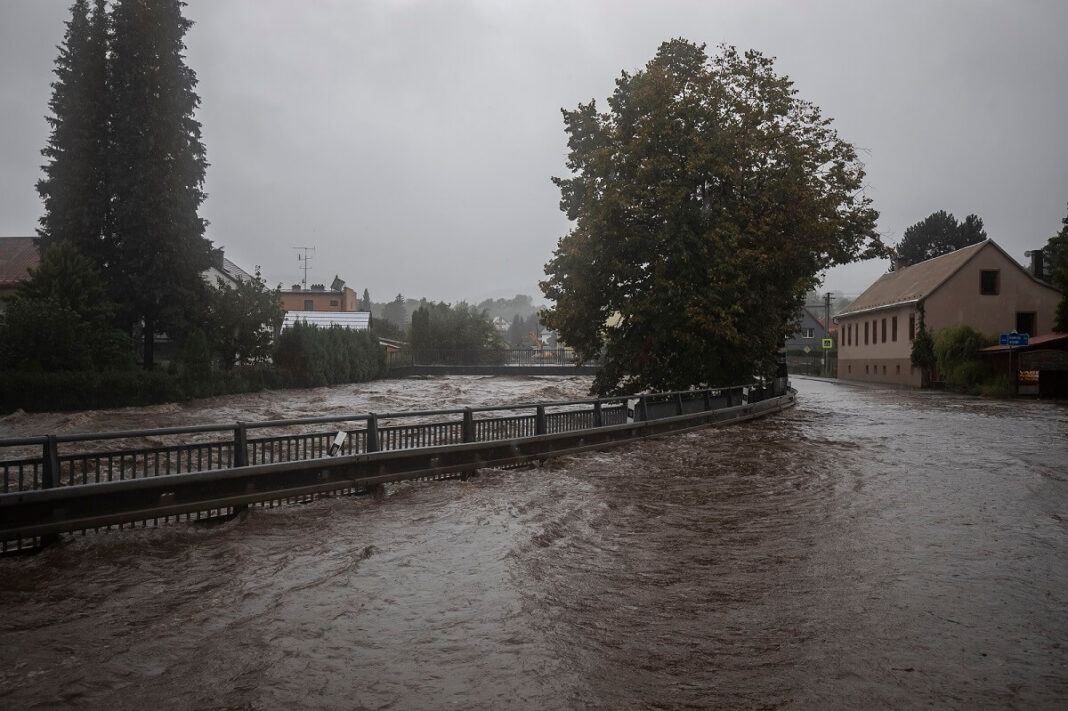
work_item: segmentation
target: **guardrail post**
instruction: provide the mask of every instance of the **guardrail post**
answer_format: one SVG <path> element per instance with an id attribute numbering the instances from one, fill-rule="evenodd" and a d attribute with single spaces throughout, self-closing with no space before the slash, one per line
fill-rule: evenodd
<path id="1" fill-rule="evenodd" d="M 55 435 L 47 435 L 45 445 L 44 443 L 41 487 L 45 489 L 56 488 L 59 484 L 60 467 L 59 469 L 57 437 Z"/>
<path id="2" fill-rule="evenodd" d="M 369 413 L 367 421 L 366 442 L 366 452 L 375 452 L 380 451 L 379 433 L 377 415 L 373 413 Z"/>
<path id="3" fill-rule="evenodd" d="M 705 389 L 703 395 L 703 408 L 706 412 L 712 410 L 711 403 L 711 390 Z"/>
<path id="4" fill-rule="evenodd" d="M 683 401 L 681 393 L 676 395 L 676 415 L 682 415 L 684 412 L 684 408 Z"/>
<path id="5" fill-rule="evenodd" d="M 234 443 L 233 466 L 238 467 L 244 467 L 249 465 L 247 446 L 248 446 L 247 437 L 247 428 L 244 422 L 237 422 L 234 431 Z"/>
<path id="6" fill-rule="evenodd" d="M 547 434 L 547 421 L 545 409 L 543 405 L 538 405 L 536 410 L 535 427 L 535 434 L 540 435 Z"/>
<path id="7" fill-rule="evenodd" d="M 648 408 L 647 397 L 643 395 L 639 399 L 638 407 L 635 416 L 635 420 L 648 421 Z M 638 416 L 640 411 L 640 417 Z"/>
<path id="8" fill-rule="evenodd" d="M 234 431 L 233 467 L 245 467 L 249 465 L 247 446 L 247 428 L 244 422 L 237 422 Z M 238 504 L 233 506 L 233 515 L 237 515 L 248 510 L 248 504 Z"/>
<path id="9" fill-rule="evenodd" d="M 603 417 L 602 404 L 599 398 L 594 404 L 593 416 L 594 422 L 594 427 L 598 427 L 598 428 L 603 426 Z"/>
<path id="10" fill-rule="evenodd" d="M 462 433 L 462 441 L 466 443 L 476 441 L 476 437 L 473 414 L 471 408 L 465 408 L 463 414 Z M 476 474 L 475 469 L 461 471 L 460 478 L 462 481 L 466 481 L 472 476 Z"/>
<path id="11" fill-rule="evenodd" d="M 476 441 L 473 413 L 470 408 L 465 408 L 463 415 L 462 436 L 462 441 L 466 443 Z"/>
<path id="12" fill-rule="evenodd" d="M 45 489 L 55 488 L 59 486 L 60 480 L 60 469 L 58 457 L 58 447 L 56 435 L 47 435 L 43 450 L 41 487 Z M 40 537 L 42 547 L 59 542 L 59 534 L 47 534 Z"/>

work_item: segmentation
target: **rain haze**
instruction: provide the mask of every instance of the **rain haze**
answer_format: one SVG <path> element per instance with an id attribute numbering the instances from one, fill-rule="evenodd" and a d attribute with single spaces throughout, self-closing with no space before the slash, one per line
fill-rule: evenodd
<path id="1" fill-rule="evenodd" d="M 937 210 L 982 217 L 988 234 L 1019 261 L 1059 230 L 1068 199 L 1068 85 L 1067 2 L 618 2 L 322 2 L 189 0 L 186 63 L 198 73 L 199 113 L 209 166 L 201 215 L 210 221 L 207 237 L 250 272 L 258 264 L 268 284 L 296 285 L 304 277 L 295 247 L 313 247 L 308 283 L 330 283 L 335 274 L 379 302 L 397 295 L 452 301 L 530 294 L 541 300 L 537 285 L 558 239 L 569 230 L 550 176 L 565 174 L 566 140 L 560 110 L 595 98 L 602 106 L 621 70 L 638 70 L 671 37 L 758 50 L 777 59 L 777 72 L 791 76 L 801 97 L 814 102 L 861 154 L 884 241 L 897 242 L 905 228 Z M 0 5 L 0 78 L 3 88 L 3 130 L 0 134 L 0 236 L 32 235 L 43 207 L 33 186 L 41 174 L 52 69 L 69 14 L 70 0 L 4 0 Z M 870 262 L 833 269 L 823 287 L 856 296 L 887 268 L 888 262 Z"/>

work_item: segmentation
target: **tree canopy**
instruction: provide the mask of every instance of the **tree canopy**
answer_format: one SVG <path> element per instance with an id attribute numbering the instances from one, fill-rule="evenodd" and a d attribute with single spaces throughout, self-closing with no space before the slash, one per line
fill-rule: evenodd
<path id="1" fill-rule="evenodd" d="M 192 23 L 182 16 L 182 0 L 116 0 L 110 4 L 102 0 L 75 0 L 55 68 L 48 143 L 42 152 L 48 161 L 37 187 L 46 207 L 38 231 L 38 244 L 44 252 L 60 241 L 68 241 L 96 264 L 118 309 L 114 322 L 128 332 L 140 325 L 144 339 L 144 366 L 153 367 L 155 333 L 166 332 L 177 340 L 198 320 L 207 287 L 199 275 L 210 266 L 213 252 L 204 234 L 205 222 L 198 214 L 207 163 L 195 111 L 198 105 L 195 73 L 184 64 L 184 36 Z"/>
<path id="2" fill-rule="evenodd" d="M 110 299 L 105 282 L 94 263 L 70 240 L 61 240 L 52 244 L 44 251 L 41 261 L 27 280 L 19 284 L 15 298 L 10 301 L 0 322 L 0 366 L 7 368 L 48 371 L 97 369 L 130 366 L 132 359 L 130 339 L 127 334 L 113 327 L 112 321 L 116 307 Z"/>
<path id="3" fill-rule="evenodd" d="M 941 209 L 906 229 L 900 242 L 895 248 L 897 256 L 897 266 L 902 267 L 908 266 L 987 240 L 987 234 L 984 229 L 982 219 L 974 214 L 968 215 L 963 222 L 958 222 L 952 214 Z"/>
<path id="4" fill-rule="evenodd" d="M 438 303 L 424 303 L 412 313 L 409 343 L 414 350 L 478 350 L 498 348 L 504 345 L 488 314 L 483 310 L 463 302 L 452 306 L 443 302 Z"/>
<path id="5" fill-rule="evenodd" d="M 877 214 L 862 191 L 864 172 L 853 146 L 841 139 L 816 106 L 798 97 L 789 78 L 775 74 L 773 58 L 725 46 L 710 58 L 703 46 L 679 38 L 663 44 L 643 70 L 620 75 L 606 112 L 599 112 L 594 101 L 563 112 L 571 177 L 553 178 L 561 193 L 561 208 L 575 225 L 559 242 L 540 287 L 552 304 L 541 317 L 584 360 L 603 356 L 604 365 L 592 387 L 599 394 L 723 385 L 774 372 L 776 347 L 789 332 L 806 292 L 818 284 L 818 273 L 833 265 L 888 254 L 875 229 Z"/>
<path id="6" fill-rule="evenodd" d="M 403 330 L 408 320 L 408 311 L 405 300 L 402 294 L 398 293 L 394 300 L 386 304 L 382 311 L 382 318 L 389 321 Z"/>
<path id="7" fill-rule="evenodd" d="M 258 269 L 251 280 L 240 280 L 233 286 L 219 279 L 215 288 L 207 291 L 206 335 L 224 369 L 230 370 L 235 365 L 268 362 L 272 353 L 275 332 L 280 329 L 284 317 L 279 288 L 269 290 Z"/>
<path id="8" fill-rule="evenodd" d="M 143 323 L 145 366 L 152 368 L 154 335 L 158 331 L 180 332 L 193 318 L 207 287 L 199 275 L 211 265 L 211 244 L 204 236 L 205 222 L 198 214 L 207 164 L 199 123 L 193 116 L 200 100 L 195 92 L 196 75 L 184 62 L 184 36 L 192 23 L 181 15 L 181 0 L 117 0 L 112 11 L 113 34 L 109 72 L 111 115 L 108 173 L 112 194 L 108 230 L 112 260 L 108 269 L 129 319 Z"/>
<path id="9" fill-rule="evenodd" d="M 1043 258 L 1046 264 L 1045 270 L 1050 276 L 1052 283 L 1062 291 L 1063 296 L 1056 309 L 1055 317 L 1054 330 L 1063 333 L 1068 333 L 1068 215 L 1062 221 L 1062 229 L 1054 236 L 1049 239 L 1043 250 Z"/>
<path id="10" fill-rule="evenodd" d="M 52 96 L 49 105 L 52 115 L 46 118 L 51 128 L 48 142 L 42 153 L 48 160 L 43 167 L 44 175 L 36 185 L 45 207 L 38 231 L 38 247 L 43 251 L 58 241 L 66 240 L 100 265 L 106 260 L 102 245 L 109 194 L 106 178 L 106 159 L 108 147 L 107 55 L 108 21 L 104 0 L 96 0 L 90 12 L 88 0 L 76 0 L 71 7 L 71 17 L 56 62 Z"/>

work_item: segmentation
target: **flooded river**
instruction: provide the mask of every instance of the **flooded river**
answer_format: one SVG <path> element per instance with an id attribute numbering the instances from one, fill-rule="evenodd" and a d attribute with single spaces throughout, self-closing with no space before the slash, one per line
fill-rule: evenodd
<path id="1" fill-rule="evenodd" d="M 1007 403 L 798 380 L 799 406 L 763 420 L 553 460 L 544 467 L 509 471 L 483 470 L 472 480 L 392 485 L 383 498 L 351 497 L 250 512 L 221 525 L 182 524 L 77 537 L 31 558 L 0 560 L 0 708 L 226 709 L 915 708 L 1062 709 L 1068 696 L 1068 407 L 1036 402 Z M 589 381 L 582 378 L 444 378 L 227 398 L 188 405 L 69 415 L 12 415 L 0 420 L 0 436 L 356 412 L 418 409 L 581 397 Z"/>

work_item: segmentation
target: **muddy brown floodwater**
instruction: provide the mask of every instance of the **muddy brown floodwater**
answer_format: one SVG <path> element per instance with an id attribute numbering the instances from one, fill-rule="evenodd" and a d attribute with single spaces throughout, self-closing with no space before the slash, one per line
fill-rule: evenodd
<path id="1" fill-rule="evenodd" d="M 214 527 L 184 524 L 75 537 L 34 557 L 0 560 L 0 707 L 113 709 L 886 708 L 1065 708 L 1068 690 L 1068 407 L 1038 402 L 1007 403 L 798 380 L 798 407 L 763 420 L 554 460 L 542 468 L 483 472 L 471 481 L 395 485 L 381 499 L 350 497 L 251 512 Z M 191 406 L 65 415 L 13 415 L 0 420 L 1 435 L 317 414 L 324 411 L 396 410 L 581 396 L 587 380 L 444 378 L 204 401 Z"/>

